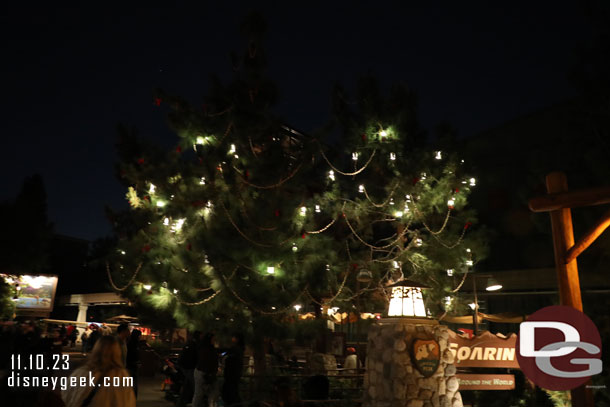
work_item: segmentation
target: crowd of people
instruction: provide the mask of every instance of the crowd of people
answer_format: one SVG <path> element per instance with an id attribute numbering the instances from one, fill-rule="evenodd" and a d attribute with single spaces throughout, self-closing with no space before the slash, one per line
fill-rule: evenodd
<path id="1" fill-rule="evenodd" d="M 239 386 L 243 370 L 243 365 L 245 345 L 243 336 L 237 333 L 232 336 L 231 347 L 225 349 L 217 347 L 216 339 L 214 333 L 207 333 L 195 332 L 182 350 L 178 362 L 178 366 L 184 375 L 184 379 L 177 405 L 183 407 L 190 403 L 195 407 L 215 407 L 220 397 L 225 407 L 241 404 Z M 218 376 L 220 369 L 220 360 L 224 358 L 223 380 L 222 386 L 219 386 Z"/>
<path id="2" fill-rule="evenodd" d="M 115 332 L 105 324 L 98 325 L 92 324 L 81 335 L 83 353 L 89 354 L 85 362 L 74 370 L 74 366 L 68 365 L 68 370 L 51 370 L 50 366 L 57 366 L 58 355 L 75 347 L 79 332 L 74 325 L 38 325 L 34 320 L 20 323 L 7 323 L 2 325 L 0 331 L 0 377 L 2 381 L 2 392 L 8 396 L 3 400 L 14 406 L 45 405 L 54 406 L 81 407 L 88 406 L 92 407 L 115 406 L 135 407 L 136 403 L 141 332 L 137 328 L 130 331 L 127 324 L 120 324 Z M 95 386 L 86 385 L 68 386 L 60 391 L 49 387 L 23 388 L 19 386 L 9 387 L 7 378 L 17 373 L 33 377 L 42 376 L 69 374 L 80 384 L 80 378 L 95 377 Z M 25 362 L 32 357 L 37 360 L 37 369 L 27 365 L 21 372 L 13 363 L 17 356 Z M 128 382 L 118 380 L 119 386 L 96 386 L 105 377 L 110 378 L 110 383 L 114 383 L 115 378 L 133 378 Z M 44 358 L 40 362 L 38 356 Z"/>

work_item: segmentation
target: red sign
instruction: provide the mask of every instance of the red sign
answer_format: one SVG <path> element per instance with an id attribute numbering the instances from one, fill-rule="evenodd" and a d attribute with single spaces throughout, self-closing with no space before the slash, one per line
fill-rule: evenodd
<path id="1" fill-rule="evenodd" d="M 470 338 L 457 334 L 449 329 L 449 348 L 453 354 L 456 367 L 478 367 L 501 368 L 520 368 L 516 356 L 516 342 L 517 336 L 513 333 L 508 337 L 504 337 L 485 332 L 475 337 Z"/>

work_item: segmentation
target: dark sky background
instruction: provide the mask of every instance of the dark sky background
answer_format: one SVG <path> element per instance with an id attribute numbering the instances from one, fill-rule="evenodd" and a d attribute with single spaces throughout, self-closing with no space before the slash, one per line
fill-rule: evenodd
<path id="1" fill-rule="evenodd" d="M 49 217 L 58 233 L 90 240 L 111 233 L 102 206 L 125 207 L 125 191 L 114 177 L 116 126 L 120 121 L 137 127 L 142 136 L 156 142 L 174 146 L 175 140 L 165 124 L 165 110 L 152 104 L 153 89 L 159 87 L 200 104 L 207 86 L 209 72 L 230 78 L 229 51 L 242 51 L 244 44 L 238 30 L 239 21 L 252 8 L 235 2 L 203 2 L 196 8 L 131 8 L 103 9 L 96 3 L 80 9 L 40 9 L 33 5 L 23 9 L 3 10 L 0 20 L 2 93 L 0 163 L 0 200 L 14 199 L 25 176 L 42 173 L 47 190 Z M 269 26 L 267 45 L 271 77 L 276 81 L 282 96 L 276 111 L 296 128 L 309 132 L 328 120 L 330 91 L 336 80 L 352 87 L 357 77 L 371 69 L 386 83 L 405 81 L 420 95 L 420 121 L 430 130 L 441 121 L 447 120 L 466 138 L 521 115 L 572 97 L 575 93 L 567 79 L 578 46 L 587 42 L 591 34 L 585 17 L 577 2 L 450 2 L 438 7 L 435 1 L 420 5 L 401 4 L 414 2 L 309 2 L 305 5 L 280 1 L 260 3 L 256 8 L 266 16 Z"/>

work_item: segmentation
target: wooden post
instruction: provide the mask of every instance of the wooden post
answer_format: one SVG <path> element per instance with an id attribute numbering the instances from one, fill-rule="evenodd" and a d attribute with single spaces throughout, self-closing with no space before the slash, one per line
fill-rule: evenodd
<path id="1" fill-rule="evenodd" d="M 574 244 L 574 239 L 571 212 L 571 208 L 562 208 L 550 212 L 557 275 L 561 304 L 570 306 L 582 312 L 583 311 L 577 264 L 576 258 L 568 263 L 565 262 L 567 252 Z M 546 184 L 548 193 L 550 194 L 568 191 L 567 179 L 564 173 L 558 172 L 554 172 L 546 176 Z"/>
<path id="2" fill-rule="evenodd" d="M 571 208 L 561 208 L 550 212 L 557 275 L 561 304 L 570 306 L 582 312 L 583 310 L 576 257 L 566 264 L 566 254 L 574 245 L 574 239 L 572 223 Z M 587 388 L 583 385 L 571 391 L 572 405 L 575 407 L 594 407 L 593 395 L 591 389 Z M 547 191 L 549 194 L 565 192 L 568 190 L 567 179 L 566 174 L 559 172 L 554 172 L 547 175 L 546 180 Z"/>

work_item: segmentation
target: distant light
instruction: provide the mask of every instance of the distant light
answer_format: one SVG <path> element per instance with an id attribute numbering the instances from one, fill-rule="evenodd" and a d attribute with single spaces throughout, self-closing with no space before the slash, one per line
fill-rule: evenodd
<path id="1" fill-rule="evenodd" d="M 469 181 L 470 186 L 475 186 L 476 184 L 476 179 L 474 178 L 470 178 Z"/>
<path id="2" fill-rule="evenodd" d="M 490 277 L 487 282 L 487 285 L 486 290 L 489 291 L 496 291 L 502 289 L 503 286 L 496 280 L 492 277 Z"/>
<path id="3" fill-rule="evenodd" d="M 473 303 L 468 304 L 471 309 L 474 310 L 475 310 L 476 306 L 476 305 L 473 301 Z"/>
<path id="4" fill-rule="evenodd" d="M 270 274 L 274 274 L 275 272 L 275 268 L 272 266 L 268 266 L 267 269 L 267 273 Z"/>
<path id="5" fill-rule="evenodd" d="M 301 310 L 300 309 L 303 307 L 299 304 L 295 304 L 294 307 L 294 308 L 297 312 Z"/>

